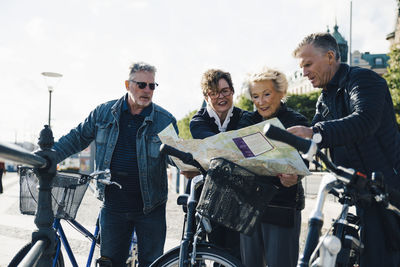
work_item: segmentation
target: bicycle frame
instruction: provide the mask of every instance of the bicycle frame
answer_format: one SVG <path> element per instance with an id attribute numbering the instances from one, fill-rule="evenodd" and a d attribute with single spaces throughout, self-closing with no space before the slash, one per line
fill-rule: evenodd
<path id="1" fill-rule="evenodd" d="M 193 158 L 192 154 L 181 151 L 164 144 L 160 147 L 160 152 L 168 155 L 177 157 L 183 162 L 197 168 L 201 174 L 191 179 L 190 190 L 190 194 L 184 194 L 179 196 L 177 200 L 177 205 L 182 205 L 185 213 L 185 218 L 181 242 L 180 246 L 175 247 L 162 255 L 151 264 L 151 266 L 164 266 L 163 264 L 168 264 L 166 266 L 170 266 L 171 260 L 180 267 L 193 266 L 204 266 L 205 261 L 210 261 L 216 264 L 229 264 L 226 266 L 242 266 L 240 262 L 235 258 L 215 245 L 205 240 L 206 233 L 211 233 L 211 225 L 209 219 L 196 212 L 196 208 L 199 200 L 201 191 L 199 187 L 204 184 L 207 173 L 203 167 Z"/>
<path id="2" fill-rule="evenodd" d="M 311 140 L 302 138 L 294 135 L 273 125 L 267 124 L 264 129 L 266 136 L 272 139 L 280 141 L 288 144 L 300 151 L 305 159 L 312 161 L 315 155 L 319 157 L 331 174 L 321 185 L 318 196 L 316 210 L 310 218 L 306 246 L 302 257 L 299 262 L 299 266 L 334 266 L 339 261 L 347 266 L 350 261 L 350 250 L 360 250 L 364 245 L 354 237 L 354 233 L 350 231 L 350 235 L 346 235 L 347 231 L 352 228 L 346 228 L 348 221 L 348 210 L 350 205 L 354 205 L 359 200 L 380 203 L 381 207 L 392 211 L 400 216 L 400 193 L 394 189 L 387 188 L 383 183 L 383 176 L 373 172 L 368 176 L 352 169 L 347 169 L 340 166 L 336 166 L 326 155 L 319 150 L 316 143 Z M 335 221 L 336 227 L 336 233 L 328 238 L 329 230 L 327 235 L 318 242 L 323 221 L 322 209 L 325 198 L 328 192 L 332 190 L 335 183 L 342 184 L 344 187 L 342 206 L 342 211 L 339 218 Z M 320 252 L 319 258 L 313 261 L 318 251 Z M 344 242 L 345 246 L 343 251 L 341 242 Z"/>
<path id="3" fill-rule="evenodd" d="M 188 266 L 189 249 L 192 242 L 192 248 L 191 263 L 194 264 L 194 260 L 196 256 L 196 247 L 199 235 L 203 232 L 202 228 L 204 223 L 207 225 L 203 218 L 201 218 L 198 225 L 199 227 L 195 234 L 196 226 L 196 221 L 195 210 L 197 205 L 198 199 L 196 188 L 204 183 L 204 177 L 200 175 L 193 178 L 190 187 L 190 195 L 188 196 L 187 203 L 186 225 L 180 247 L 180 258 L 179 267 Z M 209 226 L 210 231 L 212 226 Z"/>
<path id="4" fill-rule="evenodd" d="M 72 265 L 75 267 L 79 266 L 77 262 L 74 254 L 70 245 L 67 237 L 61 224 L 61 219 L 55 218 L 53 225 L 53 227 L 58 234 L 57 239 L 58 237 L 57 245 L 56 254 L 53 261 L 53 266 L 55 266 L 57 262 L 58 257 L 61 250 L 61 242 L 64 247 L 65 251 L 66 251 Z M 96 226 L 93 234 L 78 222 L 74 219 L 69 219 L 68 222 L 73 225 L 74 228 L 90 240 L 91 244 L 86 264 L 86 267 L 90 267 L 92 262 L 97 241 L 99 237 L 100 231 L 99 223 L 99 219 L 97 219 Z M 133 232 L 131 242 L 130 249 L 131 253 L 137 242 L 135 235 L 135 232 Z"/>
<path id="5" fill-rule="evenodd" d="M 323 223 L 323 208 L 327 196 L 337 183 L 336 177 L 331 174 L 327 174 L 323 178 L 320 184 L 316 204 L 314 209 L 310 215 L 308 233 L 305 248 L 299 260 L 298 266 L 302 267 L 309 266 L 334 266 L 337 260 L 339 253 L 347 253 L 347 247 L 343 247 L 341 241 L 343 237 L 351 242 L 351 249 L 362 249 L 363 245 L 360 241 L 351 236 L 345 235 L 344 229 L 348 224 L 347 218 L 350 204 L 348 200 L 345 199 L 339 216 L 332 225 L 332 227 L 327 231 L 325 235 L 321 237 L 321 230 Z M 330 235 L 333 225 L 337 225 L 336 233 Z M 319 257 L 317 257 L 317 252 L 319 252 Z M 349 258 L 347 254 L 345 258 Z"/>
<path id="6" fill-rule="evenodd" d="M 298 266 L 309 266 L 309 262 L 312 254 L 319 241 L 319 238 L 323 224 L 323 207 L 328 193 L 333 187 L 335 178 L 332 174 L 328 176 L 324 176 L 319 188 L 318 193 L 315 209 L 310 213 L 308 233 L 303 254 L 300 258 Z"/>
<path id="7" fill-rule="evenodd" d="M 77 267 L 78 265 L 77 261 L 61 223 L 61 219 L 67 221 L 72 227 L 90 240 L 91 244 L 86 264 L 87 267 L 90 267 L 93 259 L 94 252 L 99 236 L 100 229 L 99 224 L 99 216 L 97 217 L 95 229 L 93 233 L 87 229 L 77 221 L 74 218 L 76 214 L 76 210 L 74 215 L 70 215 L 68 209 L 71 199 L 70 190 L 75 190 L 77 186 L 89 183 L 89 180 L 93 179 L 106 185 L 114 184 L 121 188 L 119 184 L 111 181 L 109 175 L 109 169 L 104 171 L 96 171 L 89 175 L 82 174 L 73 172 L 73 174 L 79 174 L 79 178 L 76 178 L 77 184 L 73 183 L 69 184 L 63 184 L 58 188 L 64 188 L 61 192 L 60 198 L 52 196 L 57 204 L 57 209 L 55 212 L 52 227 L 56 234 L 55 245 L 55 252 L 54 256 L 51 260 L 53 266 L 57 266 L 59 257 L 62 257 L 61 250 L 61 246 L 63 246 L 73 267 Z M 136 241 L 133 233 L 131 244 L 132 249 L 135 245 Z M 104 174 L 107 176 L 102 179 L 98 179 L 99 174 Z M 65 171 L 63 175 L 67 175 Z"/>
<path id="8" fill-rule="evenodd" d="M 61 247 L 61 243 L 59 241 L 61 241 L 63 245 L 65 250 L 67 253 L 71 263 L 74 267 L 78 265 L 73 252 L 66 236 L 63 228 L 60 222 L 62 220 L 56 217 L 54 221 L 53 227 L 59 235 L 58 237 L 60 240 L 58 241 L 57 248 L 56 255 L 53 262 L 53 267 L 56 264 Z M 91 245 L 87 262 L 86 267 L 90 267 L 93 258 L 95 246 L 96 246 L 96 241 L 98 237 L 99 231 L 99 227 L 97 222 L 94 233 L 94 235 L 83 226 L 75 220 L 71 219 L 72 220 L 68 220 L 72 225 L 88 238 L 91 240 Z"/>
<path id="9" fill-rule="evenodd" d="M 61 224 L 61 219 L 56 217 L 55 216 L 53 227 L 58 234 L 58 238 L 62 240 L 57 240 L 57 245 L 56 254 L 53 261 L 53 266 L 55 266 L 61 249 L 61 241 L 63 245 L 65 250 L 66 251 L 71 263 L 74 267 L 78 267 L 78 265 L 73 252 L 66 236 L 63 228 Z M 99 216 L 98 216 L 94 233 L 93 234 L 83 226 L 79 222 L 72 218 L 67 220 L 71 224 L 72 224 L 75 229 L 91 240 L 91 244 L 87 261 L 86 266 L 90 267 L 91 265 L 97 240 L 98 240 L 100 227 L 99 226 Z M 136 245 L 135 232 L 133 232 L 131 241 L 131 245 L 130 249 L 134 249 L 132 248 Z M 66 190 L 64 190 L 63 199 L 59 206 L 59 211 L 62 211 L 65 201 L 64 202 Z"/>
<path id="10" fill-rule="evenodd" d="M 38 178 L 39 182 L 36 214 L 35 223 L 38 229 L 35 233 L 38 238 L 32 238 L 32 242 L 23 247 L 15 256 L 16 264 L 20 264 L 24 266 L 31 266 L 36 263 L 42 266 L 49 266 L 52 261 L 54 266 L 57 262 L 57 259 L 60 255 L 62 241 L 73 266 L 78 266 L 63 229 L 60 222 L 61 218 L 54 218 L 52 208 L 51 192 L 53 179 L 56 175 L 55 169 L 51 163 L 52 157 L 45 158 L 35 154 L 0 143 L 0 153 L 1 157 L 20 164 L 24 164 L 28 167 L 41 168 L 49 167 L 47 171 L 42 171 Z M 40 134 L 39 141 L 41 152 L 50 154 L 54 157 L 54 152 L 50 149 L 54 143 L 53 135 L 51 129 L 46 125 Z M 99 227 L 97 223 L 94 235 L 75 220 L 68 220 L 84 235 L 92 240 L 87 266 L 89 266 L 92 260 L 98 234 L 99 234 Z M 99 182 L 106 185 L 115 185 L 121 188 L 118 183 L 111 181 L 110 173 L 109 169 L 104 171 L 97 171 L 85 177 L 95 179 Z M 107 176 L 103 179 L 96 179 L 101 174 Z M 55 259 L 51 258 L 55 247 L 56 253 Z M 57 240 L 53 239 L 55 231 Z M 65 192 L 64 190 L 63 201 L 65 200 Z"/>

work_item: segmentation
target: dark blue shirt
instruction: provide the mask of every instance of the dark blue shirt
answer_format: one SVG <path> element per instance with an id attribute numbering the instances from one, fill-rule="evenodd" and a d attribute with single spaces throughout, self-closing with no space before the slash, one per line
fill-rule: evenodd
<path id="1" fill-rule="evenodd" d="M 152 104 L 143 109 L 141 113 L 133 116 L 128 108 L 127 95 L 123 104 L 119 121 L 119 133 L 117 143 L 113 153 L 110 168 L 112 175 L 112 180 L 122 185 L 122 189 L 120 189 L 115 186 L 107 186 L 105 192 L 105 197 L 104 206 L 119 212 L 141 212 L 143 209 L 143 201 L 140 187 L 138 163 L 136 149 L 136 139 L 138 130 L 142 124 L 146 116 L 150 115 L 152 108 Z"/>

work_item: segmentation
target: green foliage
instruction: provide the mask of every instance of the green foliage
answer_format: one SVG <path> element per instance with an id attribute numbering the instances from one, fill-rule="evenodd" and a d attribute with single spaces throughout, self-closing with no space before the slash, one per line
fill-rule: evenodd
<path id="1" fill-rule="evenodd" d="M 396 44 L 398 45 L 393 45 L 389 54 L 388 55 L 390 56 L 388 71 L 384 76 L 387 82 L 392 96 L 395 113 L 396 113 L 397 123 L 400 124 L 400 44 Z"/>
<path id="2" fill-rule="evenodd" d="M 243 94 L 240 94 L 235 104 L 235 106 L 240 108 L 244 110 L 250 111 L 254 111 L 254 107 L 253 102 L 249 99 Z"/>
<path id="3" fill-rule="evenodd" d="M 316 103 L 320 94 L 320 91 L 316 91 L 311 93 L 299 95 L 289 95 L 288 94 L 286 104 L 287 102 L 287 106 L 302 114 L 311 122 L 313 117 L 314 117 L 316 108 Z"/>
<path id="4" fill-rule="evenodd" d="M 197 112 L 197 110 L 194 110 L 186 115 L 186 116 L 177 122 L 177 124 L 179 131 L 179 136 L 184 139 L 192 139 L 192 136 L 190 132 L 189 125 L 191 119 Z"/>

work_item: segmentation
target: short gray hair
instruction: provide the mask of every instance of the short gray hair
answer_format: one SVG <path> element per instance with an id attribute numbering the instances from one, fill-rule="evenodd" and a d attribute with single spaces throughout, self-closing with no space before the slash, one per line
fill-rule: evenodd
<path id="1" fill-rule="evenodd" d="M 249 96 L 251 97 L 251 85 L 256 82 L 261 82 L 266 80 L 270 80 L 273 82 L 275 91 L 279 92 L 280 94 L 281 92 L 284 97 L 287 93 L 288 86 L 288 82 L 285 74 L 278 70 L 266 67 L 263 67 L 261 71 L 256 73 L 249 74 L 246 80 L 243 85 L 243 87 L 248 95 Z"/>
<path id="2" fill-rule="evenodd" d="M 129 79 L 131 79 L 136 72 L 144 71 L 152 73 L 154 76 L 156 72 L 157 71 L 155 67 L 147 63 L 143 62 L 134 62 L 130 67 Z"/>
<path id="3" fill-rule="evenodd" d="M 323 32 L 321 33 L 314 33 L 307 36 L 301 41 L 297 47 L 293 52 L 293 55 L 296 59 L 298 56 L 298 54 L 303 47 L 307 45 L 311 45 L 319 49 L 323 52 L 326 53 L 329 51 L 333 51 L 335 55 L 335 59 L 338 60 L 340 59 L 340 54 L 338 45 L 335 38 L 329 33 L 327 32 Z"/>

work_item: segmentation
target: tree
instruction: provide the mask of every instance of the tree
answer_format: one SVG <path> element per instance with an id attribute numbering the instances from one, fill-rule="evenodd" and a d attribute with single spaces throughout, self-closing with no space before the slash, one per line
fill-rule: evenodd
<path id="1" fill-rule="evenodd" d="M 192 139 L 192 136 L 190 132 L 189 125 L 191 118 L 197 113 L 197 109 L 193 111 L 189 112 L 186 116 L 177 122 L 177 125 L 179 130 L 179 134 L 180 138 L 187 139 Z"/>
<path id="2" fill-rule="evenodd" d="M 235 106 L 236 106 L 244 110 L 250 111 L 254 111 L 254 107 L 253 102 L 249 99 L 243 94 L 241 94 L 237 99 Z"/>
<path id="3" fill-rule="evenodd" d="M 388 72 L 383 76 L 386 80 L 391 93 L 392 98 L 397 121 L 398 124 L 400 124 L 400 44 L 394 44 L 391 48 L 390 53 L 388 54 L 390 57 L 388 64 L 389 62 L 389 67 L 387 68 Z"/>
<path id="4" fill-rule="evenodd" d="M 320 94 L 320 90 L 315 92 L 307 93 L 308 94 L 294 95 L 289 95 L 288 94 L 286 104 L 287 102 L 287 106 L 301 113 L 302 114 L 311 122 L 314 116 L 316 108 L 316 103 Z"/>

